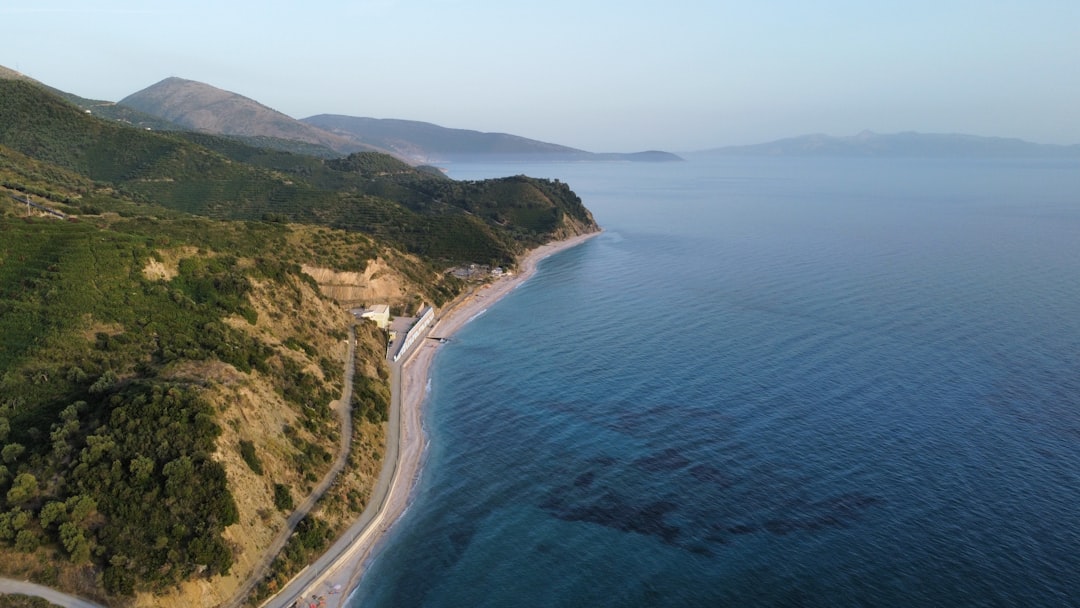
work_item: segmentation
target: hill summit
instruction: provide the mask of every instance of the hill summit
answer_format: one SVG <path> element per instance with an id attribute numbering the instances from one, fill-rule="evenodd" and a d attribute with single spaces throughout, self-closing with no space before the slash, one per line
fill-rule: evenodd
<path id="1" fill-rule="evenodd" d="M 169 121 L 182 128 L 214 134 L 247 137 L 263 137 L 304 142 L 326 147 L 340 153 L 377 149 L 325 131 L 316 127 L 303 123 L 247 97 L 200 82 L 174 77 L 170 77 L 122 99 L 119 104 Z"/>

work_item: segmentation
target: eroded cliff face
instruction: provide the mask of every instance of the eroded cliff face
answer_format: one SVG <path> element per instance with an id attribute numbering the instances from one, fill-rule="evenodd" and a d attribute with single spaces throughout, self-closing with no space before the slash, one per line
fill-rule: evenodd
<path id="1" fill-rule="evenodd" d="M 336 301 L 346 308 L 382 303 L 398 306 L 411 299 L 411 291 L 405 281 L 381 259 L 369 262 L 364 272 L 348 272 L 308 265 L 302 266 L 302 270 L 316 281 L 322 294 Z"/>
<path id="2" fill-rule="evenodd" d="M 597 232 L 601 229 L 593 217 L 592 212 L 585 208 L 584 213 L 584 217 L 579 218 L 568 215 L 564 215 L 559 226 L 553 233 L 555 240 L 561 240 L 577 236 Z"/>

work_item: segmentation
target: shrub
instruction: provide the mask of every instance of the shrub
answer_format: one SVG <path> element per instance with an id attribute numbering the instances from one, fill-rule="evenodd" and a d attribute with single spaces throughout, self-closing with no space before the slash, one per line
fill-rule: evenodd
<path id="1" fill-rule="evenodd" d="M 274 503 L 277 508 L 282 511 L 290 511 L 294 508 L 294 504 L 292 498 L 289 488 L 283 484 L 274 484 Z"/>

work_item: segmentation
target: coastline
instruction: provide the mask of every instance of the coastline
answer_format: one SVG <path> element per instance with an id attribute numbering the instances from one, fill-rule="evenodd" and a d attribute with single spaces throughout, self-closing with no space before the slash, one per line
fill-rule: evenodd
<path id="1" fill-rule="evenodd" d="M 392 365 L 392 383 L 401 389 L 394 392 L 387 435 L 387 446 L 383 468 L 367 509 L 358 520 L 320 560 L 301 573 L 264 606 L 289 606 L 294 598 L 326 596 L 328 606 L 344 606 L 364 575 L 369 561 L 386 537 L 387 533 L 408 507 L 426 454 L 427 438 L 423 428 L 422 416 L 431 364 L 441 343 L 424 339 L 398 364 Z M 521 260 L 517 272 L 467 293 L 440 312 L 427 335 L 448 338 L 533 275 L 539 262 L 556 253 L 572 248 L 602 233 L 595 232 L 548 243 L 529 251 Z"/>

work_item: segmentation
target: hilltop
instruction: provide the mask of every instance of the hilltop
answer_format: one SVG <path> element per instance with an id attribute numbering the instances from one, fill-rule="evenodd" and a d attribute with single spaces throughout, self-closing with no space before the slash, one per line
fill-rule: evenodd
<path id="1" fill-rule="evenodd" d="M 117 104 L 166 121 L 177 127 L 208 133 L 245 137 L 261 137 L 302 142 L 328 148 L 339 153 L 378 149 L 310 126 L 246 97 L 199 82 L 171 77 L 121 99 Z"/>
<path id="2" fill-rule="evenodd" d="M 703 151 L 702 154 L 721 156 L 825 156 L 898 158 L 905 157 L 1017 158 L 1030 157 L 1080 157 L 1080 146 L 1064 146 L 1033 143 L 1018 139 L 957 134 L 930 134 L 914 132 L 891 134 L 880 134 L 864 131 L 854 136 L 840 137 L 817 134 L 788 138 L 760 144 L 724 147 Z"/>

